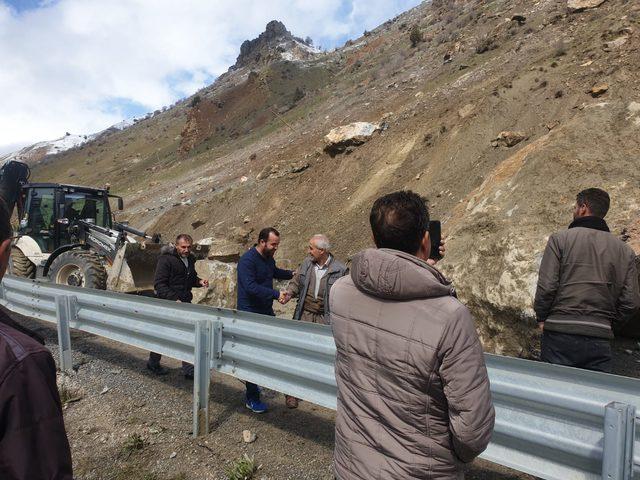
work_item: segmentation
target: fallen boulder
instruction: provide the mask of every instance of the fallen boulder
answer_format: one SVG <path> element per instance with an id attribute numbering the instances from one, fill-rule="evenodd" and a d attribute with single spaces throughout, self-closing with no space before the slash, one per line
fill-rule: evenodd
<path id="1" fill-rule="evenodd" d="M 509 148 L 514 146 L 523 141 L 528 139 L 528 137 L 525 133 L 517 131 L 504 131 L 499 133 L 497 137 L 491 142 L 492 146 L 497 147 L 504 146 Z"/>
<path id="2" fill-rule="evenodd" d="M 593 86 L 589 92 L 590 93 L 592 97 L 596 98 L 602 95 L 608 91 L 609 87 L 609 85 L 605 83 L 601 83 Z"/>
<path id="3" fill-rule="evenodd" d="M 603 4 L 607 0 L 567 0 L 567 7 L 570 12 L 574 13 L 579 12 L 584 10 L 598 7 Z"/>
<path id="4" fill-rule="evenodd" d="M 356 122 L 350 124 L 338 127 L 333 129 L 324 137 L 326 144 L 323 150 L 333 157 L 338 154 L 345 152 L 348 147 L 353 147 L 361 145 L 370 139 L 373 134 L 380 129 L 380 125 L 367 122 Z"/>

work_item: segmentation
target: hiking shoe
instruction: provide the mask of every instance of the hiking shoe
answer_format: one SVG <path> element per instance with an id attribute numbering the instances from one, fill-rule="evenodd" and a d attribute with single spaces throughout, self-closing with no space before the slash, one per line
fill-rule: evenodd
<path id="1" fill-rule="evenodd" d="M 285 401 L 287 408 L 292 409 L 298 408 L 299 400 L 298 398 L 292 396 L 286 395 L 285 396 Z"/>
<path id="2" fill-rule="evenodd" d="M 167 375 L 169 372 L 169 370 L 159 364 L 147 363 L 146 367 L 149 370 L 153 373 L 157 375 Z"/>
<path id="3" fill-rule="evenodd" d="M 245 404 L 246 408 L 250 409 L 253 413 L 265 413 L 268 408 L 267 403 L 261 402 L 259 398 L 246 398 Z"/>

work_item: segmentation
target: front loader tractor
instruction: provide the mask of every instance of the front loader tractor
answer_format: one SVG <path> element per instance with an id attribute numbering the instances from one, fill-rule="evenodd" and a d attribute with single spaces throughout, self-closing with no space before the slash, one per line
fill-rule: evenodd
<path id="1" fill-rule="evenodd" d="M 14 275 L 29 278 L 47 279 L 58 284 L 126 292 L 140 292 L 152 290 L 155 264 L 161 248 L 158 235 L 153 240 L 143 232 L 114 221 L 109 200 L 115 201 L 119 210 L 123 208 L 122 198 L 111 194 L 105 189 L 53 183 L 29 183 L 29 168 L 25 163 L 11 161 L 0 168 L 0 195 L 12 213 L 16 204 L 18 221 L 17 238 L 12 247 L 10 269 Z M 136 241 L 133 236 L 141 237 L 142 242 Z"/>

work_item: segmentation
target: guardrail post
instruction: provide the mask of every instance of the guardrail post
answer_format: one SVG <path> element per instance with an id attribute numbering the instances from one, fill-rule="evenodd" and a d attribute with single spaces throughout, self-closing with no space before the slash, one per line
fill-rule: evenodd
<path id="1" fill-rule="evenodd" d="M 635 406 L 617 402 L 612 402 L 605 406 L 602 476 L 602 480 L 631 480 L 633 473 L 633 450 L 635 431 Z"/>
<path id="2" fill-rule="evenodd" d="M 209 433 L 209 396 L 211 361 L 211 347 L 212 343 L 211 332 L 211 323 L 207 321 L 201 320 L 196 322 L 194 362 L 194 389 L 193 412 L 193 437 Z"/>
<path id="3" fill-rule="evenodd" d="M 212 341 L 211 348 L 213 364 L 213 368 L 216 370 L 220 370 L 222 363 L 222 347 L 223 339 L 222 335 L 223 331 L 223 323 L 220 319 L 212 322 Z"/>
<path id="4" fill-rule="evenodd" d="M 72 368 L 72 358 L 71 351 L 70 330 L 69 323 L 75 315 L 75 304 L 77 300 L 75 296 L 68 296 L 56 296 L 55 300 L 56 308 L 56 314 L 59 349 L 59 358 L 60 370 L 64 372 L 69 372 Z"/>

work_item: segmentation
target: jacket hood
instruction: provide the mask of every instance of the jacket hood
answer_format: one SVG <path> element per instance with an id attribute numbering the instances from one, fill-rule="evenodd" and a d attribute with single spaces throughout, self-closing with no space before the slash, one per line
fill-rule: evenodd
<path id="1" fill-rule="evenodd" d="M 172 244 L 169 244 L 162 247 L 161 246 L 160 253 L 162 255 L 177 255 L 175 248 Z"/>
<path id="2" fill-rule="evenodd" d="M 351 277 L 356 287 L 364 293 L 381 298 L 397 300 L 407 300 L 448 296 L 455 296 L 455 292 L 450 282 L 436 269 L 417 257 L 393 249 L 375 249 L 371 248 L 358 253 L 353 258 L 351 268 Z"/>

